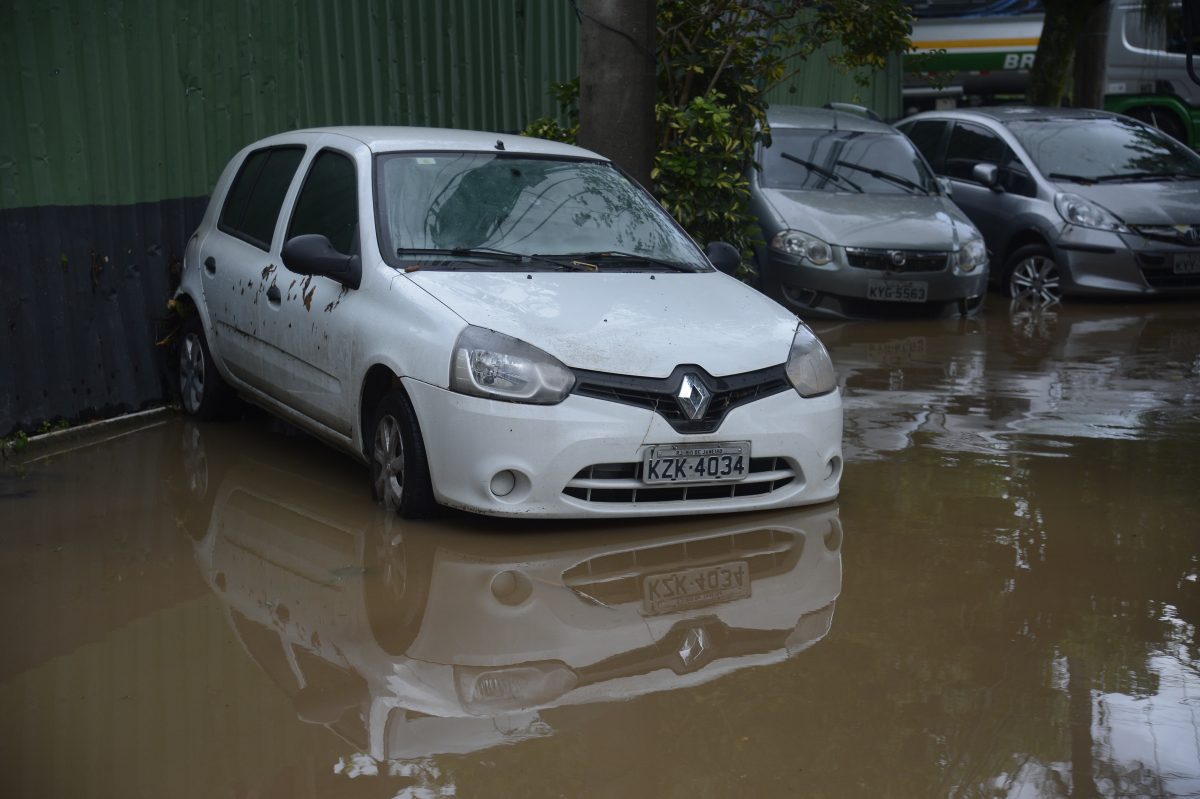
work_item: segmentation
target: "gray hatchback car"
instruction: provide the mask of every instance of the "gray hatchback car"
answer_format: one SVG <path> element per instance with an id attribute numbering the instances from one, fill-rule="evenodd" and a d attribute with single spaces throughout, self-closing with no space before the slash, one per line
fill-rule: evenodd
<path id="1" fill-rule="evenodd" d="M 750 170 L 751 207 L 761 226 L 764 240 L 756 252 L 762 290 L 800 316 L 862 317 L 892 310 L 968 314 L 980 307 L 986 288 L 986 248 L 978 229 L 954 203 L 913 145 L 890 125 L 836 109 L 772 106 L 768 114 L 772 141 L 759 147 L 756 160 L 761 168 Z"/>
<path id="2" fill-rule="evenodd" d="M 1128 117 L 1088 109 L 998 107 L 920 113 L 898 123 L 939 174 L 952 181 L 955 200 L 983 232 L 992 258 L 994 280 L 1010 296 L 1047 304 L 1071 295 L 1103 296 L 1164 295 L 1200 292 L 1200 156 L 1160 131 Z"/>

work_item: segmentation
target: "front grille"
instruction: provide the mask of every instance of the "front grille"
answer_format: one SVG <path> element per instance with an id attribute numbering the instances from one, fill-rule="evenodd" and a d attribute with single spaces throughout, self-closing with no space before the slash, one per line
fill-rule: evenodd
<path id="1" fill-rule="evenodd" d="M 1131 226 L 1134 232 L 1147 239 L 1168 242 L 1185 246 L 1200 247 L 1200 224 L 1179 226 L 1167 225 L 1135 225 Z"/>
<path id="2" fill-rule="evenodd" d="M 784 458 L 751 458 L 749 474 L 739 482 L 711 484 L 661 485 L 646 485 L 641 478 L 643 463 L 639 462 L 596 464 L 580 470 L 562 491 L 564 495 L 587 502 L 604 503 L 637 503 L 682 502 L 767 495 L 804 478 L 798 468 Z"/>
<path id="3" fill-rule="evenodd" d="M 575 370 L 576 379 L 575 394 L 644 408 L 659 414 L 678 432 L 684 434 L 712 433 L 718 429 L 728 412 L 739 406 L 791 389 L 783 365 L 725 377 L 712 377 L 697 366 L 678 366 L 668 378 L 654 378 Z M 694 420 L 687 418 L 676 399 L 683 376 L 688 373 L 695 374 L 713 394 L 703 418 Z"/>
<path id="4" fill-rule="evenodd" d="M 606 605 L 616 605 L 642 601 L 642 581 L 646 576 L 722 563 L 746 561 L 751 582 L 791 570 L 801 557 L 805 541 L 804 536 L 770 527 L 755 530 L 632 549 L 602 555 L 580 563 L 566 570 L 563 575 L 565 585 L 586 600 Z"/>
<path id="5" fill-rule="evenodd" d="M 854 248 L 846 247 L 846 254 L 849 265 L 857 268 L 896 273 L 935 272 L 945 271 L 949 263 L 949 253 L 934 251 L 918 251 Z"/>

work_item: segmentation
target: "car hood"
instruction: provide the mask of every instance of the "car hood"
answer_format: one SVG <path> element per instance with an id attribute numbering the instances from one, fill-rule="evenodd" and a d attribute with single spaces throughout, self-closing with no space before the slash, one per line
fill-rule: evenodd
<path id="1" fill-rule="evenodd" d="M 1185 181 L 1143 182 L 1084 185 L 1069 183 L 1055 184 L 1063 191 L 1077 194 L 1101 205 L 1126 223 L 1134 225 L 1150 225 L 1195 224 L 1200 221 L 1200 180 Z"/>
<path id="2" fill-rule="evenodd" d="M 830 244 L 857 247 L 947 250 L 972 236 L 975 228 L 956 205 L 940 195 L 869 195 L 769 189 L 760 190 L 775 212 L 779 229 L 784 227 L 803 231 L 820 237 Z"/>
<path id="3" fill-rule="evenodd" d="M 409 276 L 468 323 L 519 338 L 549 353 L 571 368 L 666 378 L 678 364 L 696 364 L 715 376 L 741 373 L 786 362 L 798 320 L 770 299 L 722 273 L 585 273 L 422 271 Z"/>

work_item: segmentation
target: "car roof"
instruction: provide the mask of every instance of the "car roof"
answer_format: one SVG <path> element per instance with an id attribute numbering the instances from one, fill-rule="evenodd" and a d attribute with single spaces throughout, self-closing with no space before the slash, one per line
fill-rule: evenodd
<path id="1" fill-rule="evenodd" d="M 924 112 L 909 118 L 929 118 L 988 119 L 1004 124 L 1015 121 L 1043 121 L 1060 119 L 1071 120 L 1105 119 L 1114 118 L 1114 114 L 1093 109 L 1080 108 L 1016 106 L 988 106 L 938 111 Z"/>
<path id="2" fill-rule="evenodd" d="M 359 141 L 375 153 L 403 151 L 461 151 L 500 152 L 609 161 L 605 157 L 580 147 L 552 141 L 512 134 L 443 128 L 396 126 L 332 126 L 291 131 L 259 142 L 254 146 L 269 144 L 276 138 L 287 138 L 294 141 L 296 136 L 327 134 L 336 134 Z"/>
<path id="3" fill-rule="evenodd" d="M 812 107 L 779 105 L 771 105 L 767 111 L 768 124 L 774 129 L 806 129 L 829 130 L 833 129 L 862 132 L 895 133 L 895 129 L 883 122 L 869 119 L 856 113 L 842 110 Z"/>

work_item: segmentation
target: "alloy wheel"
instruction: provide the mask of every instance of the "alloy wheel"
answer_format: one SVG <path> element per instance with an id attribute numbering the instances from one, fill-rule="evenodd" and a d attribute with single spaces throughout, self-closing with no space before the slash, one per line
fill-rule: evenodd
<path id="1" fill-rule="evenodd" d="M 374 485 L 376 496 L 390 509 L 398 509 L 401 505 L 404 488 L 404 445 L 400 425 L 394 416 L 389 414 L 381 417 L 378 422 L 375 433 L 372 464 Z"/>
<path id="2" fill-rule="evenodd" d="M 180 385 L 182 402 L 186 411 L 190 414 L 197 414 L 204 399 L 205 385 L 205 357 L 199 335 L 193 332 L 184 336 L 180 351 Z"/>
<path id="3" fill-rule="evenodd" d="M 1061 301 L 1060 280 L 1057 264 L 1050 258 L 1039 255 L 1032 255 L 1021 260 L 1014 266 L 1009 282 L 1010 296 L 1016 300 L 1020 300 L 1043 306 L 1053 305 Z"/>

